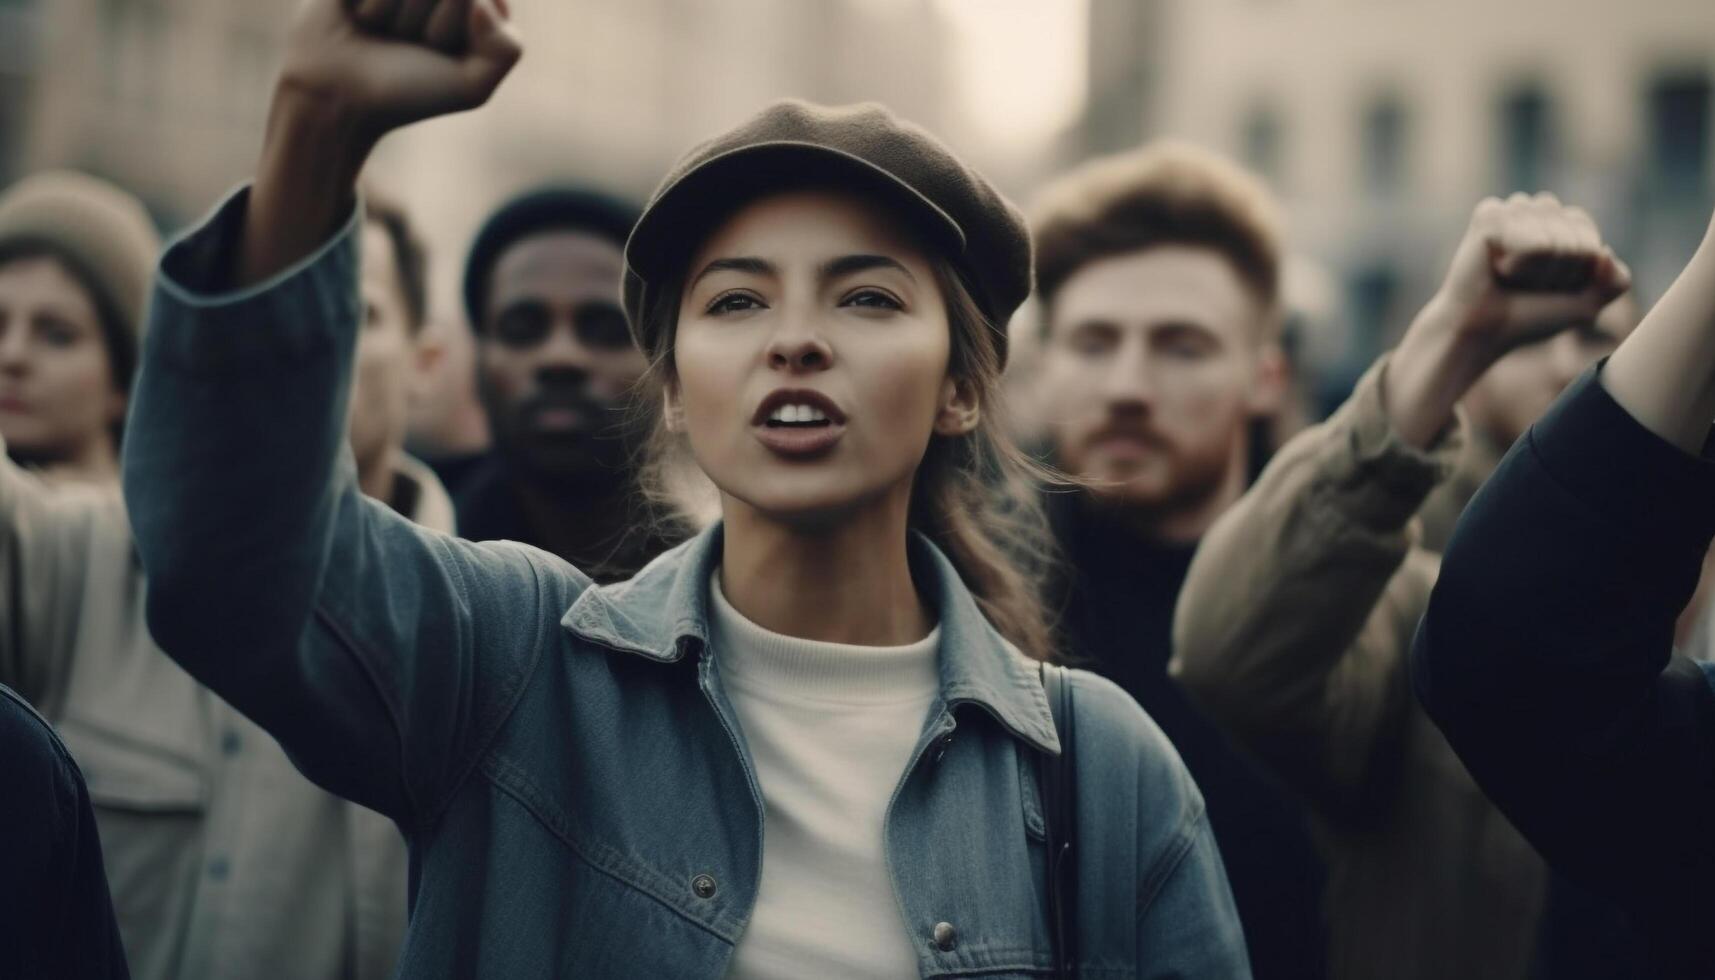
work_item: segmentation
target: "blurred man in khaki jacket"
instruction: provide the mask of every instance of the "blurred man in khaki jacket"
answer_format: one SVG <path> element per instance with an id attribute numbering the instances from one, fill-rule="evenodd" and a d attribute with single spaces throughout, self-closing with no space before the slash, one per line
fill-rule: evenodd
<path id="1" fill-rule="evenodd" d="M 1482 793 L 1411 695 L 1405 658 L 1437 572 L 1437 556 L 1419 547 L 1415 515 L 1431 492 L 1453 474 L 1467 439 L 1454 410 L 1485 374 L 1523 352 L 1591 332 L 1599 314 L 1629 287 L 1629 275 L 1603 244 L 1589 215 L 1547 197 L 1516 197 L 1479 205 L 1444 283 L 1394 351 L 1380 359 L 1331 419 L 1298 435 L 1280 450 L 1253 488 L 1212 527 L 1191 567 L 1176 613 L 1174 674 L 1220 723 L 1310 801 L 1330 861 L 1329 910 L 1333 976 L 1342 980 L 1437 980 L 1448 977 L 1512 980 L 1529 975 L 1547 877 L 1540 858 Z"/>

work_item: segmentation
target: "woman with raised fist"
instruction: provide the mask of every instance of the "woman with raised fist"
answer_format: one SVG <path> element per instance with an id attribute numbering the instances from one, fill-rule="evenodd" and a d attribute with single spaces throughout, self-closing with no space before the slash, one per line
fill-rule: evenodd
<path id="1" fill-rule="evenodd" d="M 1436 575 L 1436 555 L 1420 547 L 1418 514 L 1433 491 L 1452 475 L 1473 434 L 1454 409 L 1512 353 L 1590 327 L 1630 287 L 1630 276 L 1587 213 L 1547 195 L 1515 195 L 1478 204 L 1441 284 L 1393 350 L 1379 358 L 1332 417 L 1282 446 L 1252 488 L 1204 535 L 1175 610 L 1174 674 L 1203 708 L 1309 803 L 1328 857 L 1330 960 L 1333 980 L 1516 980 L 1528 974 L 1537 949 L 1547 878 L 1541 858 L 1481 790 L 1410 694 L 1407 656 Z"/>
<path id="2" fill-rule="evenodd" d="M 1249 976 L 1228 889 L 1198 793 L 1171 747 L 1129 697 L 1090 674 L 1067 672 L 1071 711 L 1052 714 L 1037 661 L 1049 656 L 1043 613 L 1014 555 L 1034 538 L 1023 505 L 994 500 L 988 488 L 1030 471 L 999 423 L 1006 320 L 1030 289 L 1030 242 L 1019 214 L 930 135 L 878 108 L 780 103 L 687 154 L 655 194 L 629 241 L 624 295 L 634 337 L 654 366 L 657 460 L 683 449 L 719 489 L 722 521 L 619 585 L 595 587 L 577 568 L 520 544 L 472 544 L 414 527 L 361 497 L 341 445 L 358 317 L 355 181 L 373 144 L 392 128 L 484 102 L 521 53 L 503 8 L 492 0 L 311 0 L 302 11 L 282 69 L 257 178 L 165 254 L 131 424 L 125 474 L 157 640 L 191 672 L 270 730 L 315 781 L 394 817 L 411 843 L 412 918 L 399 969 L 404 977 L 1070 975 L 1225 978 Z"/>

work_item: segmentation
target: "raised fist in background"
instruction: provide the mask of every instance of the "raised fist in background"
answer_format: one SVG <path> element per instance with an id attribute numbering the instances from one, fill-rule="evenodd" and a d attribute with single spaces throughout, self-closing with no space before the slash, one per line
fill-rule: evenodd
<path id="1" fill-rule="evenodd" d="M 1436 298 L 1451 319 L 1472 335 L 1505 350 L 1543 338 L 1575 324 L 1592 322 L 1604 307 L 1631 288 L 1631 273 L 1605 244 L 1592 218 L 1581 208 L 1564 205 L 1551 194 L 1526 195 L 1521 193 L 1504 200 L 1489 198 L 1478 204 Z"/>

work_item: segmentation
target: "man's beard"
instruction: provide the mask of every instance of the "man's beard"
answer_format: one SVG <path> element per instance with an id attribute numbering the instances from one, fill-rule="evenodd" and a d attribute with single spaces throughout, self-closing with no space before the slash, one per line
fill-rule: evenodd
<path id="1" fill-rule="evenodd" d="M 1135 517 L 1165 516 L 1202 507 L 1226 485 L 1235 457 L 1231 443 L 1212 451 L 1188 451 L 1178 443 L 1148 426 L 1109 426 L 1092 437 L 1093 441 L 1119 430 L 1149 446 L 1156 456 L 1150 467 L 1159 473 L 1143 477 L 1148 484 L 1140 487 L 1136 478 L 1127 479 L 1122 472 L 1109 472 L 1102 477 L 1113 480 L 1112 485 L 1094 487 L 1096 495 L 1107 506 L 1125 511 Z"/>

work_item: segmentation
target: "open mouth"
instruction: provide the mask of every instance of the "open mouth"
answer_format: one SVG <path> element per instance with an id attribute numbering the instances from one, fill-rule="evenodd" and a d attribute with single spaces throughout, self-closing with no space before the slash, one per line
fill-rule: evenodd
<path id="1" fill-rule="evenodd" d="M 846 420 L 839 406 L 827 396 L 810 389 L 781 389 L 772 393 L 759 405 L 753 420 L 757 437 L 767 448 L 784 457 L 813 457 L 829 451 L 841 438 Z"/>
<path id="2" fill-rule="evenodd" d="M 809 404 L 798 403 L 781 405 L 775 408 L 763 422 L 764 427 L 790 429 L 826 428 L 833 424 L 827 413 L 819 407 Z"/>
<path id="3" fill-rule="evenodd" d="M 769 394 L 758 406 L 752 420 L 752 424 L 769 428 L 787 428 L 841 425 L 846 421 L 843 411 L 830 397 L 812 389 L 779 389 Z"/>

